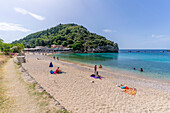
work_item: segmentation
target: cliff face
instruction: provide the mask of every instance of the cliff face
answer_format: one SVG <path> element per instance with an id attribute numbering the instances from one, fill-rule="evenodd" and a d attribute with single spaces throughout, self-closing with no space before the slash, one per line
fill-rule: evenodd
<path id="1" fill-rule="evenodd" d="M 118 53 L 119 48 L 117 47 L 115 47 L 108 45 L 104 46 L 99 46 L 95 48 L 91 49 L 89 49 L 85 52 L 101 53 L 108 52 L 114 52 Z"/>

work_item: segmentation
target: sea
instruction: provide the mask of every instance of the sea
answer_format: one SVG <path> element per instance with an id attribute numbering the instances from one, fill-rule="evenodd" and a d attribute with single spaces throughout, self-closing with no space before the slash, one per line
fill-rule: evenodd
<path id="1" fill-rule="evenodd" d="M 124 74 L 126 74 L 141 77 L 154 79 L 159 80 L 164 80 L 170 82 L 170 52 L 166 51 L 168 50 L 158 49 L 153 49 L 155 50 L 149 49 L 145 49 L 147 50 L 141 49 L 121 49 L 120 48 L 119 53 L 62 53 L 54 55 L 57 56 L 61 59 L 73 62 L 81 63 L 91 65 L 98 65 L 99 67 L 100 63 L 103 67 L 104 68 L 110 70 L 108 71 L 118 72 Z M 140 71 L 141 68 L 143 68 L 143 72 Z M 135 67 L 135 71 L 134 69 Z"/>

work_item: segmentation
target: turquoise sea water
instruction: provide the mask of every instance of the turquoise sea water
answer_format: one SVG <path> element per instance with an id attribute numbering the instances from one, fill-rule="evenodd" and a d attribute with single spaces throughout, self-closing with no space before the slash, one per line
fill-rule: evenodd
<path id="1" fill-rule="evenodd" d="M 121 71 L 125 73 L 127 72 L 133 73 L 141 77 L 146 77 L 154 79 L 162 79 L 170 81 L 170 52 L 168 52 L 165 50 L 120 50 L 119 53 L 74 53 L 56 54 L 56 56 L 58 56 L 62 59 L 70 61 L 79 62 L 87 64 L 95 65 L 94 64 L 100 65 L 101 64 L 105 67 L 112 71 L 113 70 L 117 70 Z M 143 68 L 144 72 L 139 72 L 140 68 Z M 135 66 L 136 70 L 132 70 Z"/>

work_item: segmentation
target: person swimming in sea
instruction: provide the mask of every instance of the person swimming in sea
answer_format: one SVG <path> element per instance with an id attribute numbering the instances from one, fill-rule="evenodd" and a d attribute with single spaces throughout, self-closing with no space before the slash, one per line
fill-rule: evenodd
<path id="1" fill-rule="evenodd" d="M 143 72 L 143 68 L 141 68 L 140 71 Z"/>
<path id="2" fill-rule="evenodd" d="M 55 56 L 53 56 L 54 61 L 55 60 Z"/>

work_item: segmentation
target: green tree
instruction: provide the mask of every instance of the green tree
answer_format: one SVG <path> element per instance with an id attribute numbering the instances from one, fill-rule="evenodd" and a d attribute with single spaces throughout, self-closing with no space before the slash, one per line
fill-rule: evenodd
<path id="1" fill-rule="evenodd" d="M 81 50 L 82 46 L 82 44 L 80 43 L 76 43 L 72 44 L 73 51 L 74 50 Z"/>
<path id="2" fill-rule="evenodd" d="M 4 40 L 0 39 L 0 51 L 2 51 L 3 45 L 3 41 Z"/>
<path id="3" fill-rule="evenodd" d="M 67 42 L 68 41 L 63 41 L 62 45 L 65 47 L 68 45 Z"/>

